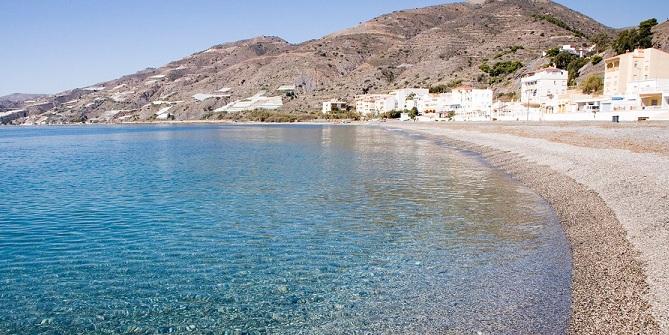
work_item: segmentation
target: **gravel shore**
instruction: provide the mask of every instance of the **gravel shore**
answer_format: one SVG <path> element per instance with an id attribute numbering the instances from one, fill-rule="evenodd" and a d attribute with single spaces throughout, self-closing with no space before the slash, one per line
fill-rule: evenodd
<path id="1" fill-rule="evenodd" d="M 494 166 L 506 171 L 548 200 L 558 214 L 571 243 L 573 263 L 572 286 L 572 317 L 570 332 L 574 334 L 669 334 L 669 123 L 636 124 L 574 123 L 492 123 L 470 124 L 429 124 L 388 122 L 384 127 L 417 132 L 462 149 L 478 152 Z"/>

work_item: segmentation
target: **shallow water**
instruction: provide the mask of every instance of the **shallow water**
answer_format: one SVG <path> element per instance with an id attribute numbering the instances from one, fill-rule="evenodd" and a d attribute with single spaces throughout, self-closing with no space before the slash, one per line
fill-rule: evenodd
<path id="1" fill-rule="evenodd" d="M 252 333 L 293 334 L 519 333 L 564 334 L 570 306 L 570 269 L 568 245 L 553 211 L 535 194 L 471 156 L 416 136 L 369 127 L 317 126 L 120 126 L 102 127 L 0 128 L 0 334 L 7 333 Z"/>

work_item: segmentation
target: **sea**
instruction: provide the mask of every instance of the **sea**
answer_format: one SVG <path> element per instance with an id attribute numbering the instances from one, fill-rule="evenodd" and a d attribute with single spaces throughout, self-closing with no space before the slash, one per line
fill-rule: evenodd
<path id="1" fill-rule="evenodd" d="M 350 125 L 88 125 L 84 126 L 0 127 L 0 334 L 565 334 L 570 321 L 571 259 L 568 242 L 553 209 L 542 198 L 507 175 L 491 167 L 476 154 L 450 147 L 440 140 L 382 126 Z"/>

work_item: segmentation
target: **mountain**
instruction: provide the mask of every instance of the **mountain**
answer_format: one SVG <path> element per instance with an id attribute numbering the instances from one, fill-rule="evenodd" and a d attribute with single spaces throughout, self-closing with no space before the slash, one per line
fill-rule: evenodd
<path id="1" fill-rule="evenodd" d="M 653 29 L 654 37 L 654 43 L 656 47 L 665 51 L 665 52 L 669 52 L 669 20 L 658 25 Z"/>
<path id="2" fill-rule="evenodd" d="M 548 0 L 471 0 L 466 2 L 399 11 L 378 17 L 354 27 L 299 44 L 291 44 L 280 38 L 266 36 L 215 46 L 159 68 L 146 70 L 84 89 L 71 90 L 46 99 L 29 108 L 32 121 L 53 122 L 91 120 L 110 121 L 120 119 L 149 120 L 161 106 L 159 101 L 179 102 L 171 111 L 179 119 L 197 119 L 232 100 L 248 97 L 264 89 L 271 94 L 281 85 L 290 84 L 297 86 L 297 97 L 285 101 L 284 109 L 292 111 L 312 111 L 320 108 L 320 102 L 333 98 L 351 100 L 358 94 L 380 92 L 402 87 L 425 87 L 462 81 L 478 86 L 491 86 L 498 92 L 510 91 L 516 87 L 518 77 L 547 63 L 541 56 L 543 51 L 563 44 L 582 45 L 588 43 L 588 37 L 601 32 L 613 34 L 613 30 L 580 13 Z M 492 64 L 516 60 L 525 66 L 509 75 L 491 78 L 478 68 L 484 63 Z M 192 98 L 196 94 L 217 94 L 214 98 L 199 102 Z M 216 92 L 223 88 L 229 88 L 230 98 Z"/>
<path id="3" fill-rule="evenodd" d="M 16 93 L 6 95 L 4 96 L 0 96 L 0 112 L 12 109 L 17 108 L 23 105 L 28 101 L 39 99 L 48 96 L 43 94 L 32 94 Z"/>

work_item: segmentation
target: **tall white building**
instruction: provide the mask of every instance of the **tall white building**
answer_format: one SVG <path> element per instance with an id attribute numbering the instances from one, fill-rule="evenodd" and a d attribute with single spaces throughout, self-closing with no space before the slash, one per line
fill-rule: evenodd
<path id="1" fill-rule="evenodd" d="M 647 49 L 638 49 L 630 52 L 606 59 L 605 66 L 604 95 L 611 97 L 621 97 L 626 93 L 629 83 L 637 81 L 642 81 L 660 79 L 669 79 L 669 53 L 653 48 Z"/>
<path id="2" fill-rule="evenodd" d="M 528 105 L 537 105 L 553 111 L 557 109 L 558 101 L 558 96 L 566 92 L 568 88 L 568 71 L 554 68 L 548 68 L 528 75 L 521 80 L 521 103 Z"/>
<path id="3" fill-rule="evenodd" d="M 458 121 L 479 121 L 490 120 L 492 112 L 493 98 L 493 91 L 489 89 L 477 89 L 467 86 L 463 86 L 453 90 L 451 93 L 451 109 L 456 113 L 455 120 Z"/>
<path id="4" fill-rule="evenodd" d="M 412 109 L 418 105 L 418 101 L 429 94 L 429 89 L 411 88 L 404 88 L 406 89 L 393 90 L 390 94 L 394 96 L 396 104 L 395 107 L 396 110 L 408 110 Z"/>
<path id="5" fill-rule="evenodd" d="M 364 116 L 375 116 L 384 113 L 389 112 L 396 109 L 396 103 L 395 96 L 390 94 L 369 94 L 365 95 L 357 96 L 355 100 L 356 104 L 356 111 L 360 114 Z"/>

